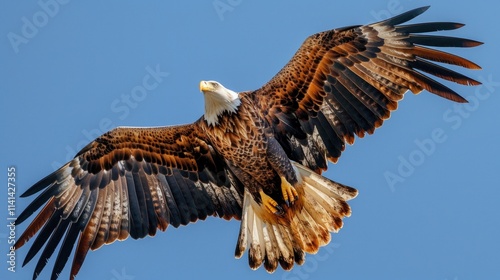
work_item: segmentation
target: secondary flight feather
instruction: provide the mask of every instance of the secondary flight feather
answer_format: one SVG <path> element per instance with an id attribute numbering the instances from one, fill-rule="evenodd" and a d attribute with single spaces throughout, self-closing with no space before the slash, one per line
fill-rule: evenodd
<path id="1" fill-rule="evenodd" d="M 321 32 L 308 37 L 292 58 L 268 83 L 253 91 L 235 92 L 214 81 L 202 81 L 199 86 L 205 97 L 205 112 L 199 120 L 191 124 L 150 128 L 118 127 L 97 138 L 59 169 L 33 185 L 22 196 L 38 195 L 16 220 L 18 225 L 39 211 L 15 245 L 18 249 L 36 235 L 24 261 L 23 266 L 40 254 L 32 279 L 37 278 L 61 242 L 51 277 L 56 280 L 75 249 L 69 279 L 75 279 L 89 250 L 130 237 L 137 239 L 166 230 L 169 225 L 176 227 L 212 216 L 241 220 L 235 255 L 239 258 L 247 251 L 250 267 L 255 270 L 262 265 L 271 273 L 280 266 L 286 270 L 305 261 L 305 253 L 313 254 L 330 242 L 332 232 L 337 232 L 343 225 L 343 219 L 352 213 L 347 201 L 357 196 L 357 190 L 321 176 L 329 161 L 336 162 L 347 144 L 352 144 L 355 138 L 370 134 L 386 120 L 407 91 L 417 94 L 424 90 L 456 102 L 467 102 L 464 98 L 431 76 L 466 85 L 479 85 L 478 81 L 442 66 L 449 63 L 471 69 L 481 69 L 478 65 L 464 58 L 428 47 L 474 47 L 482 43 L 469 39 L 424 34 L 428 32 L 458 29 L 464 24 L 445 22 L 404 24 L 429 8 L 422 7 L 374 24 L 347 27 Z"/>

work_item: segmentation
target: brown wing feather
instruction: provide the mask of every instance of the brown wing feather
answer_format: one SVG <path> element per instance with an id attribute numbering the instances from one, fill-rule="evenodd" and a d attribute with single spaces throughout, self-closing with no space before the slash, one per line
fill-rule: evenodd
<path id="1" fill-rule="evenodd" d="M 457 102 L 466 102 L 465 99 L 452 90 L 424 74 L 430 74 L 443 79 L 466 85 L 476 85 L 480 83 L 466 76 L 430 62 L 433 61 L 456 65 L 472 69 L 481 69 L 477 64 L 452 54 L 427 48 L 421 45 L 448 47 L 473 47 L 482 43 L 461 38 L 415 34 L 420 33 L 461 28 L 463 24 L 447 22 L 436 22 L 405 25 L 397 25 L 412 19 L 425 11 L 429 7 L 423 7 L 409 11 L 393 18 L 373 24 L 362 26 L 354 26 L 317 33 L 307 38 L 300 48 L 284 68 L 264 86 L 252 93 L 265 118 L 273 126 L 276 138 L 285 149 L 290 158 L 301 163 L 318 172 L 326 169 L 326 159 L 337 161 L 345 147 L 345 143 L 353 144 L 356 135 L 360 137 L 374 132 L 397 106 L 397 102 L 403 98 L 403 94 L 409 90 L 416 94 L 424 90 Z"/>
<path id="2" fill-rule="evenodd" d="M 89 249 L 95 250 L 106 244 L 131 237 L 136 239 L 155 235 L 157 229 L 164 231 L 169 224 L 176 227 L 213 215 L 217 215 L 226 219 L 240 218 L 241 213 L 243 186 L 227 167 L 222 159 L 206 141 L 198 130 L 198 123 L 188 125 L 153 128 L 117 128 L 101 136 L 80 151 L 74 159 L 27 190 L 22 196 L 28 196 L 44 190 L 20 215 L 15 223 L 20 224 L 44 204 L 46 204 L 21 236 L 14 247 L 19 248 L 38 232 L 37 236 L 23 264 L 28 262 L 45 246 L 35 269 L 34 275 L 39 275 L 58 244 L 63 240 L 52 274 L 53 278 L 61 272 L 76 242 L 76 250 L 71 270 L 71 280 L 77 274 L 86 256 Z"/>

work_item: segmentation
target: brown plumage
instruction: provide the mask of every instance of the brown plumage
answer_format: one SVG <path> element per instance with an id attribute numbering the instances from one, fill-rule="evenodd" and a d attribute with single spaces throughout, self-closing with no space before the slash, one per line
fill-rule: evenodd
<path id="1" fill-rule="evenodd" d="M 101 136 L 84 148 L 69 162 L 28 189 L 23 197 L 43 191 L 19 216 L 16 223 L 21 223 L 43 206 L 14 246 L 18 249 L 38 233 L 22 265 L 28 262 L 43 248 L 33 278 L 37 277 L 61 240 L 62 244 L 52 274 L 54 280 L 63 269 L 75 243 L 76 248 L 69 279 L 74 278 L 81 267 L 89 249 L 95 250 L 106 244 L 131 237 L 136 239 L 155 234 L 157 229 L 164 231 L 170 225 L 177 227 L 211 216 L 242 220 L 235 254 L 239 258 L 248 248 L 249 264 L 255 269 L 263 265 L 271 273 L 280 265 L 284 269 L 291 269 L 295 263 L 303 264 L 306 253 L 314 253 L 330 241 L 331 235 L 342 227 L 342 219 L 352 213 L 347 201 L 358 195 L 355 189 L 336 183 L 320 175 L 327 167 L 328 160 L 336 162 L 347 144 L 352 144 L 355 138 L 370 134 L 387 119 L 408 90 L 416 94 L 425 90 L 456 102 L 467 102 L 460 95 L 425 74 L 430 74 L 449 81 L 467 85 L 479 85 L 477 81 L 432 62 L 446 63 L 473 69 L 481 68 L 472 62 L 460 57 L 423 46 L 456 47 L 473 47 L 482 43 L 467 39 L 419 34 L 428 32 L 461 28 L 462 24 L 443 22 L 400 25 L 425 11 L 426 6 L 375 24 L 342 28 L 314 34 L 307 39 L 284 68 L 260 89 L 237 94 L 216 82 L 201 82 L 200 87 L 204 93 L 206 106 L 204 116 L 192 124 L 153 128 L 135 128 L 119 127 Z"/>

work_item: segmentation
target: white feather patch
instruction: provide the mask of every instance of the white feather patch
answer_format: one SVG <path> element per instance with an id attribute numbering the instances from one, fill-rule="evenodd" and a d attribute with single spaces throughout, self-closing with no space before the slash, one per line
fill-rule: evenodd
<path id="1" fill-rule="evenodd" d="M 219 117 L 225 112 L 232 113 L 236 113 L 239 106 L 240 106 L 241 102 L 239 95 L 235 92 L 226 88 L 219 83 L 211 81 L 213 83 L 217 83 L 218 86 L 212 91 L 208 92 L 204 92 L 205 102 L 205 109 L 204 118 L 208 124 L 213 126 L 219 124 Z"/>
<path id="2" fill-rule="evenodd" d="M 328 244 L 332 238 L 330 232 L 337 232 L 342 227 L 342 218 L 351 213 L 346 201 L 353 198 L 357 195 L 356 190 L 331 181 L 317 174 L 298 163 L 292 161 L 292 165 L 297 175 L 299 183 L 298 188 L 303 188 L 303 208 L 295 213 L 287 223 L 273 224 L 274 221 L 265 221 L 260 215 L 264 210 L 253 198 L 247 189 L 244 193 L 241 226 L 235 255 L 239 259 L 248 247 L 249 262 L 252 269 L 256 269 L 264 263 L 266 268 L 270 272 L 274 271 L 280 263 L 287 270 L 292 268 L 294 263 L 302 264 L 305 259 L 305 252 L 313 254 L 317 252 L 320 247 Z"/>

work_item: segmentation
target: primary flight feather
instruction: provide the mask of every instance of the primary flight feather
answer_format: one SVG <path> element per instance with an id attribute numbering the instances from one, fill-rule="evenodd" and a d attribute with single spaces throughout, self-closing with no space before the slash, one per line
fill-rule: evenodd
<path id="1" fill-rule="evenodd" d="M 347 144 L 352 144 L 355 138 L 370 134 L 387 119 L 408 90 L 416 94 L 424 90 L 457 102 L 467 102 L 462 96 L 428 76 L 433 75 L 442 79 L 466 85 L 479 85 L 477 81 L 433 62 L 457 65 L 471 69 L 481 69 L 477 64 L 455 55 L 426 47 L 472 47 L 482 44 L 476 41 L 421 33 L 461 28 L 462 24 L 447 22 L 436 22 L 401 25 L 424 12 L 429 7 L 422 7 L 374 24 L 341 28 L 318 33 L 308 37 L 289 62 L 267 83 L 257 90 L 237 93 L 214 81 L 202 81 L 199 86 L 205 97 L 205 113 L 199 120 L 191 124 L 151 128 L 118 127 L 99 137 L 85 147 L 69 162 L 28 189 L 22 197 L 41 192 L 21 214 L 15 223 L 20 224 L 42 207 L 15 245 L 18 249 L 38 233 L 23 263 L 28 263 L 41 251 L 33 277 L 37 278 L 54 252 L 58 244 L 62 242 L 51 277 L 57 279 L 76 244 L 69 278 L 74 279 L 81 267 L 88 251 L 130 236 L 135 239 L 156 235 L 157 228 L 163 231 L 170 225 L 177 227 L 211 216 L 242 220 L 235 253 L 239 259 L 247 250 L 250 268 L 256 269 L 262 265 L 271 273 L 279 266 L 287 270 L 305 261 L 305 253 L 316 253 L 320 247 L 330 243 L 331 233 L 338 231 L 343 225 L 342 219 L 352 213 L 347 201 L 357 196 L 357 190 L 320 176 L 329 161 L 336 162 Z"/>

